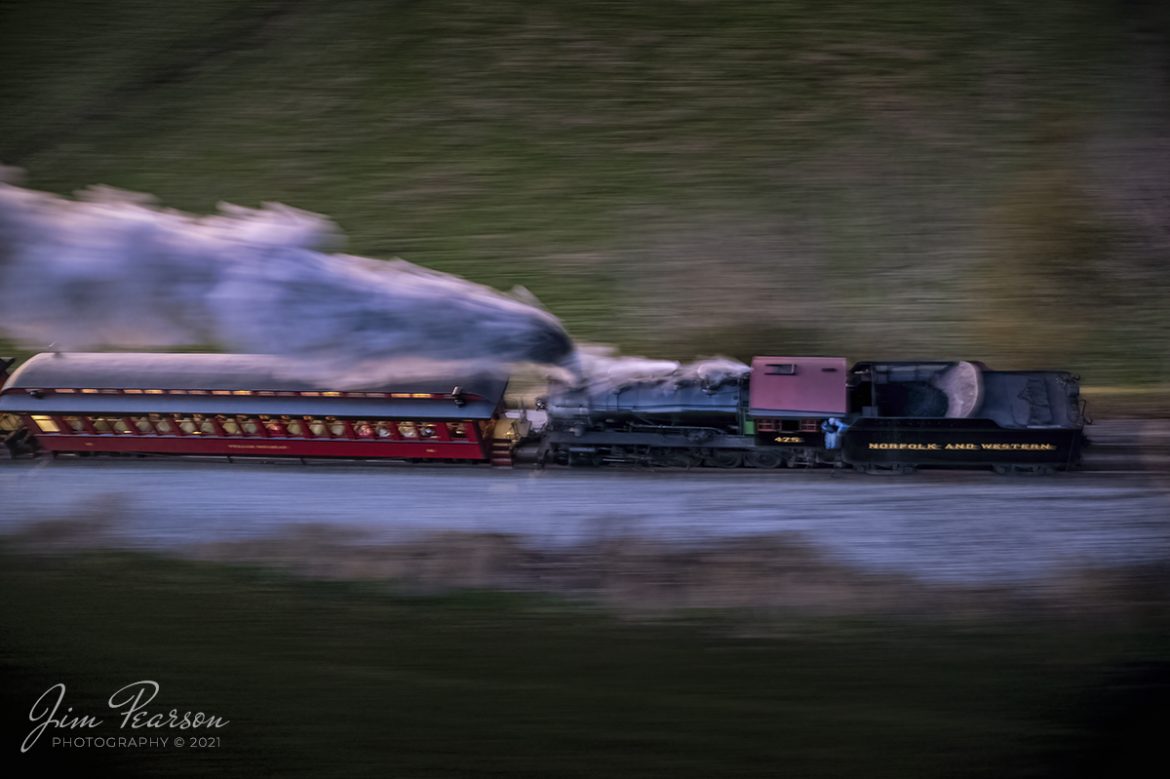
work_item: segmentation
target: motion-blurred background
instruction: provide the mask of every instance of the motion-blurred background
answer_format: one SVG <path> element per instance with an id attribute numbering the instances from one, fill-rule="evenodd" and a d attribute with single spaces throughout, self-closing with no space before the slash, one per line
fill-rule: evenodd
<path id="1" fill-rule="evenodd" d="M 1000 367 L 1068 367 L 1099 386 L 1170 381 L 1170 121 L 1167 5 L 1157 0 L 1049 0 L 966 3 L 763 0 L 405 2 L 300 0 L 7 1 L 0 11 L 0 161 L 27 169 L 27 186 L 63 192 L 96 183 L 152 193 L 165 205 L 206 214 L 223 200 L 249 205 L 272 199 L 331 216 L 348 235 L 352 253 L 406 259 L 502 288 L 525 284 L 579 337 L 673 358 L 772 351 L 982 358 Z"/>

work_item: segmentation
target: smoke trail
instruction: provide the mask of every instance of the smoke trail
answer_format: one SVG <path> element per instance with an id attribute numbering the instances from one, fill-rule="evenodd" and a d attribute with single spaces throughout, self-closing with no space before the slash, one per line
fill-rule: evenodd
<path id="1" fill-rule="evenodd" d="M 620 403 L 628 410 L 639 409 L 639 413 L 656 413 L 655 409 L 671 409 L 671 413 L 694 403 L 696 398 L 704 394 L 721 393 L 717 402 L 736 404 L 736 395 L 733 387 L 724 387 L 730 382 L 735 382 L 750 372 L 750 367 L 734 359 L 719 357 L 683 364 L 678 362 L 617 355 L 607 347 L 588 345 L 581 347 L 582 376 L 574 380 L 552 381 L 544 401 L 550 419 L 565 418 L 576 424 L 583 414 L 608 414 Z"/>
<path id="2" fill-rule="evenodd" d="M 218 216 L 199 217 L 157 207 L 149 197 L 103 188 L 86 190 L 74 201 L 4 183 L 5 171 L 0 168 L 0 332 L 33 348 L 167 347 L 214 343 L 234 351 L 284 355 L 309 360 L 318 367 L 359 380 L 393 365 L 394 374 L 442 371 L 445 364 L 458 363 L 460 369 L 505 370 L 514 364 L 531 363 L 577 368 L 573 343 L 558 320 L 541 308 L 459 278 L 423 269 L 402 261 L 384 262 L 325 252 L 340 242 L 336 227 L 323 217 L 275 203 L 252 209 L 222 204 Z"/>
<path id="3" fill-rule="evenodd" d="M 593 393 L 602 393 L 633 384 L 647 385 L 656 383 L 669 386 L 693 383 L 716 385 L 724 381 L 739 378 L 751 371 L 749 366 L 735 359 L 724 357 L 710 358 L 688 363 L 666 360 L 657 360 L 633 356 L 617 356 L 610 347 L 595 345 L 585 345 L 579 349 L 582 379 L 575 384 L 579 388 L 587 387 Z"/>

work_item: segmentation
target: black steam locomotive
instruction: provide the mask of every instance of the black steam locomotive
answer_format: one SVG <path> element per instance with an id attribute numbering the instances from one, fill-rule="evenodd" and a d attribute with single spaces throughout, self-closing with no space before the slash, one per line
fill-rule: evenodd
<path id="1" fill-rule="evenodd" d="M 981 363 L 962 361 L 859 362 L 850 368 L 842 358 L 764 356 L 753 359 L 750 372 L 682 375 L 558 388 L 545 399 L 549 421 L 541 438 L 539 456 L 542 461 L 592 465 L 614 462 L 711 467 L 849 466 L 862 471 L 911 471 L 919 467 L 991 467 L 998 471 L 1046 472 L 1074 467 L 1080 463 L 1085 415 L 1077 377 L 1067 372 L 993 371 Z"/>

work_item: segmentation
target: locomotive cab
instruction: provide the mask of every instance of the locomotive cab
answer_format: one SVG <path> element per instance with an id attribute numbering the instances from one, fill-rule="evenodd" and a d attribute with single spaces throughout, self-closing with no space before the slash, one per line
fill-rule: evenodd
<path id="1" fill-rule="evenodd" d="M 775 447 L 780 450 L 783 461 L 790 465 L 812 465 L 838 462 L 839 431 L 843 429 L 848 410 L 847 361 L 842 357 L 822 357 L 759 356 L 753 359 L 748 412 L 758 445 Z"/>

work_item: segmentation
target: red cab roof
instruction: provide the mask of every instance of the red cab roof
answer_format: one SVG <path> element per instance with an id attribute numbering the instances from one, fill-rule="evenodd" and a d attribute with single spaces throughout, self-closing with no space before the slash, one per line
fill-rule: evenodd
<path id="1" fill-rule="evenodd" d="M 824 357 L 758 356 L 752 359 L 750 394 L 750 415 L 765 417 L 796 416 L 832 416 L 847 413 L 847 363 L 845 358 Z"/>

